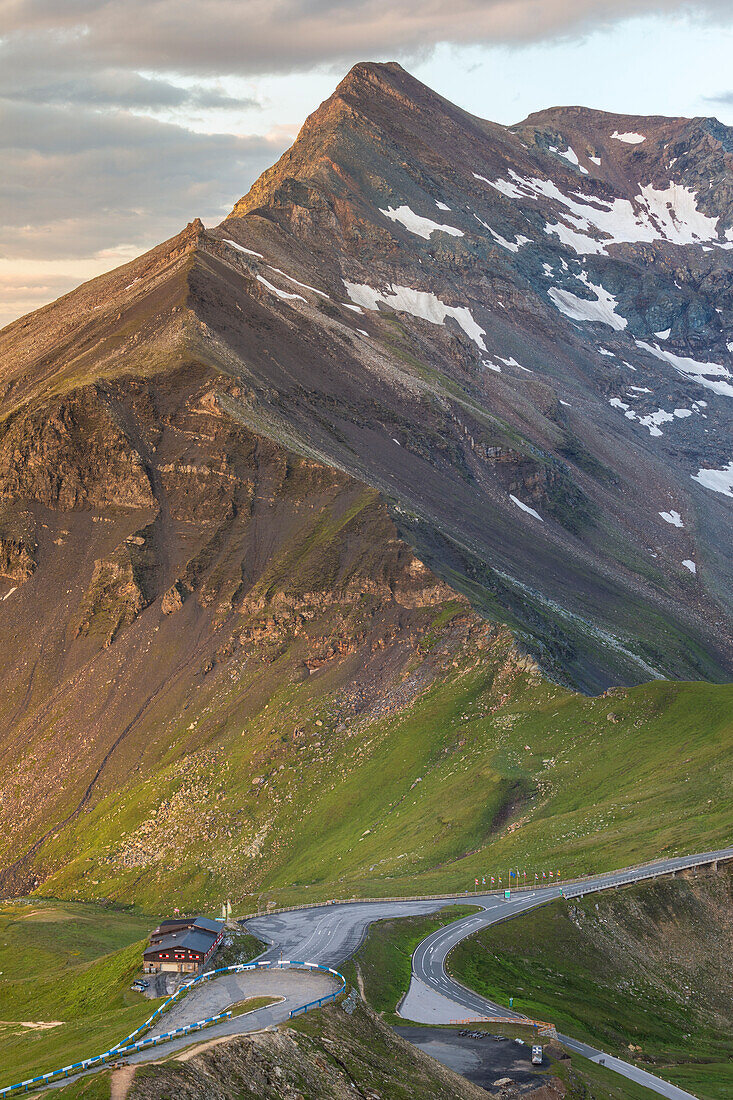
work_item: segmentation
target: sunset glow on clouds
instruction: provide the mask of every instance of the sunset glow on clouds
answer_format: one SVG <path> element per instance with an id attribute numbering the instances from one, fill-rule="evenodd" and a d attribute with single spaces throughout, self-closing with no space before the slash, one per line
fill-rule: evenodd
<path id="1" fill-rule="evenodd" d="M 385 2 L 311 4 L 301 0 L 117 0 L 0 0 L 0 130 L 3 170 L 0 180 L 0 325 L 172 235 L 196 215 L 210 224 L 220 220 L 260 173 L 288 146 L 306 115 L 328 96 L 352 62 L 397 59 L 437 91 L 477 114 L 508 124 L 542 107 L 569 102 L 632 113 L 711 114 L 733 124 L 733 90 L 729 62 L 733 40 L 733 18 L 729 3 L 715 0 L 695 6 L 639 0 L 542 0 L 459 0 L 458 4 Z"/>

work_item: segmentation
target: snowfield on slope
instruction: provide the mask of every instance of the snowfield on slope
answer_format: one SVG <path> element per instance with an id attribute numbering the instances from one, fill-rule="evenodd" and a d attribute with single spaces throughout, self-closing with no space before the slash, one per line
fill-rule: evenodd
<path id="1" fill-rule="evenodd" d="M 596 300 L 581 298 L 566 290 L 553 287 L 547 292 L 558 310 L 573 320 L 597 322 L 605 324 L 618 331 L 625 329 L 627 325 L 627 319 L 616 313 L 617 300 L 601 285 L 592 284 L 584 271 L 578 278 L 590 290 L 596 295 Z"/>
<path id="2" fill-rule="evenodd" d="M 277 287 L 260 274 L 257 274 L 255 278 L 269 290 L 283 300 L 287 301 L 298 300 L 305 302 L 306 300 L 302 295 L 285 291 Z"/>
<path id="3" fill-rule="evenodd" d="M 611 138 L 628 144 L 639 144 L 646 140 L 645 136 L 634 132 L 619 133 L 617 129 L 611 136 Z"/>
<path id="4" fill-rule="evenodd" d="M 512 501 L 518 508 L 534 517 L 544 523 L 544 521 L 540 514 L 533 508 L 523 502 L 513 494 L 509 494 Z"/>
<path id="5" fill-rule="evenodd" d="M 429 239 L 434 232 L 443 232 L 449 235 L 459 237 L 465 236 L 463 231 L 455 227 L 445 224 L 440 224 L 426 217 L 418 215 L 408 205 L 403 205 L 397 208 L 389 207 L 385 209 L 380 208 L 380 212 L 389 219 L 402 225 L 411 232 L 425 239 Z"/>
<path id="6" fill-rule="evenodd" d="M 720 364 L 699 362 L 688 357 L 681 356 L 641 340 L 636 340 L 636 346 L 657 358 L 668 363 L 685 378 L 698 383 L 704 387 L 718 394 L 733 397 L 733 386 L 730 382 L 717 379 L 729 379 L 733 377 L 729 369 Z"/>
<path id="7" fill-rule="evenodd" d="M 697 475 L 691 475 L 693 480 L 697 482 L 704 487 L 729 497 L 733 498 L 733 460 L 720 470 L 703 468 L 699 470 Z"/>
<path id="8" fill-rule="evenodd" d="M 566 195 L 551 179 L 524 178 L 512 169 L 507 180 L 490 180 L 474 172 L 475 177 L 510 199 L 536 201 L 540 198 L 552 200 L 566 209 L 561 216 L 565 222 L 546 223 L 545 232 L 556 236 L 580 255 L 605 254 L 611 244 L 663 241 L 679 245 L 687 245 L 711 242 L 721 247 L 729 247 L 732 238 L 726 233 L 724 242 L 719 239 L 718 228 L 719 218 L 705 214 L 697 205 L 698 196 L 686 186 L 672 182 L 664 190 L 656 188 L 651 184 L 640 187 L 640 194 L 632 201 L 620 198 L 608 200 L 578 191 Z M 605 238 L 600 240 L 590 234 L 594 232 Z"/>
<path id="9" fill-rule="evenodd" d="M 394 310 L 403 312 L 437 325 L 444 325 L 447 318 L 452 317 L 467 335 L 482 351 L 487 351 L 483 339 L 486 331 L 478 325 L 467 306 L 449 306 L 431 292 L 423 291 L 406 286 L 388 284 L 387 289 L 383 290 L 364 284 L 358 284 L 343 280 L 349 297 L 359 306 L 371 310 L 378 310 L 379 302 Z"/>

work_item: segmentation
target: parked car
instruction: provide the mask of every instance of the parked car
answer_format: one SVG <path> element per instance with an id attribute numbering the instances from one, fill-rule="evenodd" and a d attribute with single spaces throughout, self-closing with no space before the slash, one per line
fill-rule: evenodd
<path id="1" fill-rule="evenodd" d="M 534 1065 L 542 1065 L 543 1061 L 543 1049 L 541 1045 L 537 1044 L 532 1046 L 531 1059 L 531 1063 Z"/>
<path id="2" fill-rule="evenodd" d="M 149 982 L 143 979 L 135 979 L 131 985 L 131 989 L 142 992 L 149 987 Z"/>

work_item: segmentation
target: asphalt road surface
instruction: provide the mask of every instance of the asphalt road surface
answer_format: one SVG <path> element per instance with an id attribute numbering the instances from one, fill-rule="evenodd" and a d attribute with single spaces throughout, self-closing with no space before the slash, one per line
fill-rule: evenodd
<path id="1" fill-rule="evenodd" d="M 258 1030 L 287 1021 L 291 1010 L 338 989 L 341 984 L 321 971 L 261 970 L 230 974 L 200 985 L 164 1015 L 159 1026 L 153 1029 L 145 1038 L 152 1037 L 217 1014 L 227 1009 L 232 1005 L 250 998 L 264 995 L 283 998 L 279 1002 L 168 1042 L 156 1048 L 147 1049 L 130 1055 L 121 1052 L 118 1059 L 129 1064 L 158 1060 L 199 1043 Z M 57 1089 L 99 1070 L 93 1069 L 54 1083 L 47 1088 Z"/>
<path id="2" fill-rule="evenodd" d="M 361 943 L 370 924 L 383 919 L 428 914 L 448 905 L 455 904 L 455 899 L 417 901 L 336 903 L 328 906 L 302 909 L 250 919 L 246 924 L 247 930 L 270 946 L 259 959 L 275 961 L 281 958 L 299 961 L 309 961 L 334 966 L 350 957 Z"/>
<path id="3" fill-rule="evenodd" d="M 513 890 L 510 901 L 504 902 L 503 892 L 462 895 L 413 901 L 339 902 L 332 904 L 255 917 L 246 922 L 247 930 L 270 946 L 260 958 L 274 961 L 280 958 L 324 963 L 336 967 L 352 955 L 361 943 L 370 924 L 378 920 L 431 913 L 460 901 L 480 905 L 487 912 L 464 918 L 450 925 L 452 939 L 448 948 L 478 929 L 481 923 L 493 923 L 499 914 L 495 907 L 500 907 L 502 917 L 513 915 L 557 897 L 562 889 L 565 897 L 572 897 L 665 874 L 717 859 L 733 859 L 733 847 L 713 852 L 662 860 L 636 868 L 600 875 L 571 884 L 540 887 L 535 890 Z M 449 930 L 442 929 L 423 943 L 429 945 L 434 938 Z M 479 925 L 467 927 L 478 919 Z"/>
<path id="4" fill-rule="evenodd" d="M 250 920 L 246 925 L 252 933 L 271 945 L 263 957 L 319 961 L 336 967 L 356 950 L 372 921 L 433 912 L 458 900 L 470 901 L 482 907 L 482 912 L 462 918 L 438 930 L 419 944 L 413 955 L 413 972 L 410 988 L 400 1008 L 400 1015 L 416 1023 L 445 1023 L 491 1016 L 519 1020 L 520 1014 L 491 1002 L 453 980 L 446 972 L 445 959 L 452 947 L 481 928 L 519 914 L 560 896 L 574 897 L 647 879 L 713 861 L 733 858 L 732 847 L 698 855 L 665 859 L 641 867 L 600 875 L 572 884 L 550 886 L 512 892 L 508 901 L 502 892 L 426 901 L 344 903 L 312 909 L 303 909 Z M 607 1067 L 671 1100 L 690 1100 L 692 1095 L 634 1066 L 562 1035 L 561 1040 L 571 1049 L 595 1061 L 604 1061 Z"/>
<path id="5" fill-rule="evenodd" d="M 492 1003 L 451 979 L 445 971 L 445 957 L 456 943 L 485 926 L 527 910 L 559 896 L 561 886 L 557 885 L 513 893 L 508 901 L 502 893 L 455 896 L 426 900 L 336 903 L 253 918 L 245 923 L 252 933 L 270 945 L 260 958 L 319 962 L 336 968 L 358 948 L 370 924 L 377 920 L 427 914 L 460 901 L 469 901 L 481 907 L 481 912 L 456 921 L 423 940 L 414 953 L 412 984 L 400 1011 L 415 1023 L 431 1023 L 488 1016 L 519 1018 L 519 1014 Z M 318 972 L 286 971 L 263 971 L 250 977 L 215 979 L 203 988 L 200 1002 L 194 992 L 168 1015 L 158 1033 L 224 1010 L 234 1002 L 265 993 L 284 996 L 282 1002 L 212 1027 L 203 1032 L 194 1034 L 127 1057 L 126 1062 L 150 1061 L 201 1041 L 260 1029 L 287 1020 L 290 1011 L 334 989 L 331 979 Z M 562 886 L 564 896 L 571 897 L 637 881 L 719 859 L 733 859 L 733 847 L 701 855 L 672 858 L 627 871 L 615 872 Z M 566 1046 L 596 1061 L 605 1060 L 605 1065 L 672 1100 L 690 1100 L 691 1095 L 629 1064 L 569 1038 L 561 1037 Z"/>

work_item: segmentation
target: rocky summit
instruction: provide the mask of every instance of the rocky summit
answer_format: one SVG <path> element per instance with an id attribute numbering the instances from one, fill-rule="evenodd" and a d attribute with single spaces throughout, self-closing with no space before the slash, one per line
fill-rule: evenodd
<path id="1" fill-rule="evenodd" d="M 176 856 L 185 838 L 218 836 L 224 848 L 241 825 L 220 810 L 217 723 L 238 675 L 247 676 L 247 722 L 284 686 L 315 709 L 313 683 L 325 683 L 352 716 L 392 713 L 456 665 L 456 647 L 494 655 L 504 678 L 523 673 L 591 694 L 657 679 L 727 681 L 733 672 L 731 531 L 733 367 L 733 131 L 712 119 L 615 116 L 578 107 L 550 109 L 508 128 L 469 115 L 422 85 L 396 64 L 359 64 L 307 121 L 294 144 L 215 229 L 193 220 L 178 236 L 0 332 L 0 690 L 3 821 L 16 838 L 5 854 L 5 889 L 19 891 L 62 871 L 85 827 L 112 878 Z M 274 781 L 261 724 L 248 738 L 247 805 Z M 113 824 L 116 786 L 139 781 L 123 842 Z M 260 809 L 250 815 L 249 859 L 257 859 L 275 818 Z M 475 836 L 521 808 L 511 784 Z M 169 768 L 165 800 L 143 789 L 154 763 Z M 149 845 L 159 811 L 169 820 L 167 856 Z"/>

